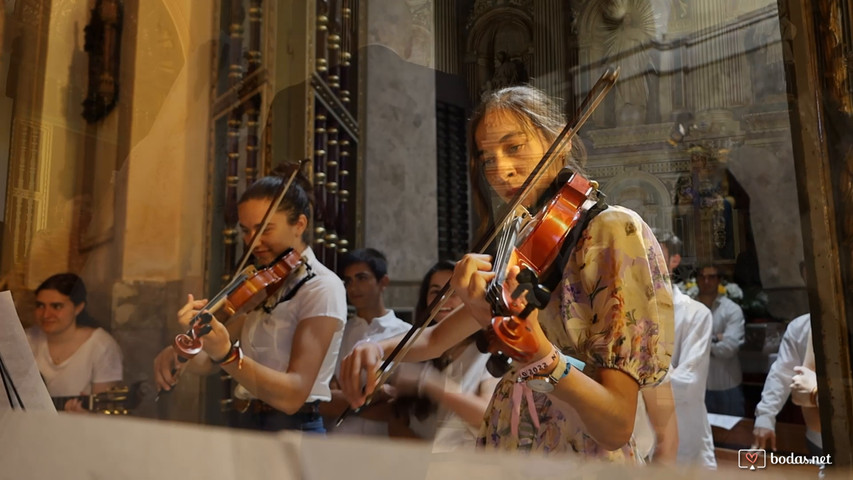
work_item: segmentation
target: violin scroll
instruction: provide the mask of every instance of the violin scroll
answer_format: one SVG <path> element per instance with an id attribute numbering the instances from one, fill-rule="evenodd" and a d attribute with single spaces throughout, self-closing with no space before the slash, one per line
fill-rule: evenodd
<path id="1" fill-rule="evenodd" d="M 173 346 L 182 361 L 190 360 L 202 351 L 201 337 L 205 335 L 211 331 L 211 327 L 209 324 L 212 318 L 209 313 L 202 316 L 200 321 L 194 323 L 190 328 L 187 333 L 178 334 L 173 341 Z"/>

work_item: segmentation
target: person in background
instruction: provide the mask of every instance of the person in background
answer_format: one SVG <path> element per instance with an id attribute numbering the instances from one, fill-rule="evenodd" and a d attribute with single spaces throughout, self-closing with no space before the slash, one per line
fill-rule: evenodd
<path id="1" fill-rule="evenodd" d="M 74 273 L 63 273 L 49 277 L 36 290 L 35 326 L 27 329 L 27 336 L 39 370 L 51 397 L 73 397 L 104 392 L 120 384 L 123 378 L 122 355 L 120 347 L 110 334 L 98 326 L 86 310 L 87 291 L 83 280 Z M 78 412 L 85 411 L 80 399 L 71 398 L 58 407 L 64 410 Z"/>
<path id="2" fill-rule="evenodd" d="M 713 319 L 711 338 L 711 353 L 705 397 L 705 401 L 708 412 L 743 417 L 745 416 L 745 402 L 741 385 L 742 381 L 742 372 L 738 356 L 740 347 L 745 342 L 745 320 L 741 308 L 720 291 L 721 275 L 719 268 L 710 264 L 698 268 L 697 281 L 699 292 L 697 299 L 711 310 Z"/>
<path id="3" fill-rule="evenodd" d="M 802 407 L 807 427 L 807 446 L 811 455 L 822 455 L 823 451 L 821 439 L 821 426 L 820 422 L 817 378 L 811 330 L 808 335 L 806 352 L 804 356 L 802 365 L 793 367 L 794 374 L 791 378 L 790 386 L 793 403 Z M 810 436 L 809 432 L 814 432 Z"/>
<path id="4" fill-rule="evenodd" d="M 329 383 L 337 363 L 342 331 L 346 320 L 346 299 L 343 285 L 337 275 L 319 262 L 310 246 L 309 220 L 313 207 L 312 186 L 300 171 L 264 229 L 252 253 L 259 267 L 275 264 L 290 248 L 302 258 L 303 265 L 290 273 L 279 290 L 252 312 L 229 319 L 227 327 L 216 318 L 210 319 L 211 332 L 201 337 L 203 351 L 185 364 L 185 368 L 199 374 L 212 374 L 222 369 L 236 381 L 230 405 L 238 412 L 237 427 L 263 431 L 296 430 L 318 433 L 326 432 L 318 405 L 331 399 Z M 238 217 L 244 244 L 249 245 L 254 235 L 261 228 L 265 214 L 297 166 L 284 164 L 270 175 L 257 180 L 243 193 L 238 204 Z M 160 389 L 168 391 L 176 384 L 177 352 L 169 345 L 154 360 L 155 381 Z M 207 306 L 207 299 L 196 300 L 189 294 L 188 301 L 178 312 L 178 319 L 183 329 L 189 328 L 189 322 Z"/>
<path id="5" fill-rule="evenodd" d="M 700 465 L 710 469 L 717 469 L 711 427 L 708 421 L 704 398 L 710 354 L 712 319 L 710 310 L 701 303 L 692 299 L 677 288 L 673 288 L 675 331 L 675 340 L 671 367 L 668 378 L 674 400 L 677 422 L 676 453 L 666 448 L 667 441 L 659 432 L 653 459 L 659 463 L 659 446 L 664 443 L 664 462 L 668 462 L 674 457 L 677 463 L 683 465 Z M 680 239 L 670 232 L 658 232 L 657 237 L 671 274 L 680 264 L 683 245 Z M 665 424 L 668 419 L 666 409 L 649 410 L 649 416 L 653 424 Z M 646 405 L 653 403 L 647 398 L 659 388 L 643 390 L 643 395 Z"/>
<path id="6" fill-rule="evenodd" d="M 401 398 L 396 402 L 410 407 L 402 409 L 408 427 L 420 438 L 432 440 L 434 453 L 474 448 L 477 434 L 483 422 L 483 417 L 498 380 L 488 373 L 485 365 L 490 356 L 479 352 L 473 335 L 445 352 L 439 357 L 429 362 L 401 364 L 389 381 Z M 430 268 L 421 282 L 415 314 L 417 318 L 422 318 L 429 314 L 427 308 L 438 296 L 451 277 L 455 263 L 450 261 L 440 261 Z M 462 302 L 454 293 L 444 303 L 433 319 L 436 324 L 442 322 L 456 309 L 462 307 Z M 425 401 L 406 401 L 414 397 Z"/>
<path id="7" fill-rule="evenodd" d="M 754 435 L 753 448 L 777 450 L 775 429 L 776 417 L 784 406 L 791 392 L 791 387 L 797 368 L 805 364 L 806 354 L 810 347 L 811 329 L 810 314 L 804 314 L 792 320 L 787 326 L 780 344 L 777 357 L 770 369 L 765 382 L 760 401 L 755 410 Z M 801 405 L 802 411 L 806 426 L 806 439 L 808 450 L 817 456 L 822 452 L 822 443 L 819 413 L 816 407 L 809 405 Z M 800 262 L 801 277 L 806 281 L 805 262 Z"/>
<path id="8" fill-rule="evenodd" d="M 341 354 L 346 355 L 360 342 L 382 340 L 407 331 L 412 326 L 396 316 L 394 311 L 385 307 L 384 292 L 390 282 L 387 260 L 383 253 L 373 248 L 363 248 L 348 252 L 340 259 L 339 273 L 343 280 L 349 304 L 355 308 L 355 315 L 348 317 L 341 343 Z M 389 423 L 394 420 L 394 414 L 389 402 L 390 398 L 385 397 L 383 401 L 378 401 L 332 430 L 336 434 L 340 433 L 388 437 Z M 332 400 L 321 409 L 321 413 L 328 419 L 336 419 L 344 410 L 347 404 L 339 390 L 333 388 Z M 336 383 L 333 378 L 333 387 Z"/>
<path id="9" fill-rule="evenodd" d="M 753 445 L 757 448 L 777 450 L 775 429 L 776 417 L 784 406 L 791 392 L 791 384 L 797 368 L 803 365 L 811 332 L 810 313 L 794 318 L 787 326 L 779 347 L 778 355 L 771 367 L 762 390 L 761 399 L 755 410 L 754 435 Z M 809 405 L 802 405 L 802 411 L 806 426 L 806 440 L 809 451 L 820 452 L 822 448 L 819 417 L 816 407 Z"/>
<path id="10" fill-rule="evenodd" d="M 820 440 L 820 429 L 819 404 L 816 368 L 813 346 L 812 333 L 810 332 L 807 341 L 807 349 L 801 366 L 794 367 L 794 373 L 790 386 L 793 403 L 802 407 L 808 429 L 817 433 Z M 807 446 L 811 455 L 823 457 L 822 443 L 816 443 L 807 436 Z M 825 471 L 826 463 L 819 463 L 819 479 L 825 478 Z"/>

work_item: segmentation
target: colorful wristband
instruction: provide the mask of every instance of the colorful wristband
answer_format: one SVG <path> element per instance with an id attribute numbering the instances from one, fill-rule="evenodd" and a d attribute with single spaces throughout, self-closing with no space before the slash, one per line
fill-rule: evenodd
<path id="1" fill-rule="evenodd" d="M 521 383 L 526 381 L 530 378 L 537 375 L 546 375 L 555 369 L 557 365 L 558 355 L 556 348 L 552 345 L 551 351 L 544 357 L 521 368 L 518 372 L 517 382 Z"/>
<path id="2" fill-rule="evenodd" d="M 215 365 L 224 366 L 232 363 L 236 361 L 238 365 L 238 369 L 242 369 L 243 359 L 243 352 L 240 346 L 240 343 L 238 339 L 232 346 L 228 353 L 223 359 L 219 360 L 215 360 L 211 359 L 211 363 Z"/>

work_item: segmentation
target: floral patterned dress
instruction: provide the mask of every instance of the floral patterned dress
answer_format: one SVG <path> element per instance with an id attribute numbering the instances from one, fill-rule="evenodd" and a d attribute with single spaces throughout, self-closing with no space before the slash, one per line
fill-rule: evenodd
<path id="1" fill-rule="evenodd" d="M 554 291 L 548 307 L 539 313 L 539 321 L 547 337 L 562 351 L 587 363 L 583 373 L 598 379 L 598 370 L 604 368 L 620 370 L 636 380 L 641 387 L 654 385 L 661 381 L 669 368 L 674 334 L 672 294 L 665 262 L 659 246 L 651 230 L 634 211 L 612 206 L 590 221 L 566 265 L 559 287 Z M 615 461 L 640 462 L 632 442 L 613 452 L 600 446 L 587 433 L 578 413 L 566 403 L 542 393 L 533 392 L 523 384 L 516 385 L 517 372 L 511 370 L 500 380 L 486 413 L 478 442 L 478 446 L 503 451 L 523 451 L 550 454 L 576 454 Z"/>

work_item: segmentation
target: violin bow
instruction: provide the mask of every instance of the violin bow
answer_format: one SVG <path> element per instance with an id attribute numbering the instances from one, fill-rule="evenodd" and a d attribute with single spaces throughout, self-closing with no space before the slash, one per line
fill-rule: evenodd
<path id="1" fill-rule="evenodd" d="M 588 93 L 579 109 L 558 135 L 522 185 L 499 217 L 501 221 L 496 221 L 475 245 L 473 250 L 477 253 L 483 253 L 516 212 L 522 201 L 542 178 L 546 169 L 552 164 L 554 159 L 568 146 L 571 140 L 592 114 L 615 84 L 619 74 L 619 67 L 608 67 Z M 374 392 L 386 382 L 400 362 L 395 362 L 397 357 L 404 357 L 421 334 L 434 318 L 443 304 L 454 292 L 448 281 L 428 307 L 426 316 L 416 319 L 412 326 L 379 367 L 380 374 L 377 380 Z M 365 406 L 370 404 L 373 394 L 370 394 L 362 407 L 353 410 L 348 407 L 337 420 L 336 425 L 340 425 L 350 413 L 357 413 Z"/>

